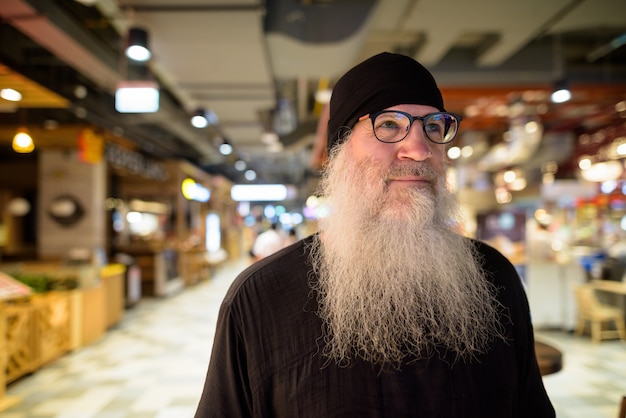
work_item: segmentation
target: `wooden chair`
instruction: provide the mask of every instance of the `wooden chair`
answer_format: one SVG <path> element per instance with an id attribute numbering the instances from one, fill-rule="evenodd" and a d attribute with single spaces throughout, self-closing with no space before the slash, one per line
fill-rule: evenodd
<path id="1" fill-rule="evenodd" d="M 588 321 L 591 326 L 591 338 L 594 343 L 598 343 L 603 339 L 620 338 L 626 342 L 626 327 L 624 321 L 624 312 L 620 309 L 616 307 L 601 303 L 596 296 L 594 288 L 586 284 L 574 286 L 575 297 L 578 305 L 578 318 L 576 328 L 576 334 L 581 336 L 584 332 Z M 602 325 L 607 324 L 614 323 L 616 329 L 607 329 Z"/>

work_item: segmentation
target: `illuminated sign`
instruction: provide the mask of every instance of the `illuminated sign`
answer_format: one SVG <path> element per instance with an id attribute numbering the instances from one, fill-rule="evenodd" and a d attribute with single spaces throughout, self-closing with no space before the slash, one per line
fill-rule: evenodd
<path id="1" fill-rule="evenodd" d="M 191 178 L 186 178 L 182 183 L 181 187 L 183 196 L 187 199 L 192 200 L 203 202 L 207 202 L 210 198 L 210 190 L 197 183 Z"/>
<path id="2" fill-rule="evenodd" d="M 231 189 L 231 198 L 236 201 L 283 201 L 287 199 L 295 198 L 297 193 L 294 187 L 290 187 L 280 184 L 267 184 L 263 185 L 234 185 Z"/>

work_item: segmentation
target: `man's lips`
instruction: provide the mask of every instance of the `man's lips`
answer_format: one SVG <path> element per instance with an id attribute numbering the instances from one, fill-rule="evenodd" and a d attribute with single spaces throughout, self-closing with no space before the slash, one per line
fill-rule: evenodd
<path id="1" fill-rule="evenodd" d="M 399 184 L 414 185 L 431 185 L 433 180 L 426 177 L 418 176 L 408 176 L 400 176 L 390 177 L 386 179 L 387 184 L 395 183 Z"/>
<path id="2" fill-rule="evenodd" d="M 407 175 L 403 176 L 393 176 L 388 178 L 388 181 L 425 181 L 429 182 L 432 181 L 428 178 L 421 176 L 412 176 Z"/>

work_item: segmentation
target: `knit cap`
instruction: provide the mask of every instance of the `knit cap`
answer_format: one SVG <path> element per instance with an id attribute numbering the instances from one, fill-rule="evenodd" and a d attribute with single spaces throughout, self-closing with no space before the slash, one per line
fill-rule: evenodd
<path id="1" fill-rule="evenodd" d="M 383 52 L 368 59 L 355 66 L 342 76 L 334 86 L 330 102 L 330 113 L 328 128 L 327 149 L 331 149 L 338 144 L 344 129 L 353 127 L 361 116 L 379 111 L 392 106 L 403 104 L 414 104 L 431 106 L 436 108 L 440 111 L 445 111 L 441 93 L 432 75 L 425 67 L 415 60 L 405 55 Z"/>

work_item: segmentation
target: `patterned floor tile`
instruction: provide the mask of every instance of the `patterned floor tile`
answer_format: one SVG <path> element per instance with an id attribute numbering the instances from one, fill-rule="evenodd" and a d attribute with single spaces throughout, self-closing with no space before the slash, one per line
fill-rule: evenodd
<path id="1" fill-rule="evenodd" d="M 68 354 L 40 370 L 9 385 L 6 396 L 22 398 L 18 404 L 0 413 L 0 418 L 191 418 L 200 396 L 209 359 L 219 305 L 228 287 L 237 273 L 246 267 L 247 261 L 224 266 L 210 279 L 169 298 L 144 298 L 134 307 L 126 311 L 121 323 L 109 331 L 99 341 Z M 563 331 L 536 330 L 537 337 L 559 348 L 564 354 L 564 366 L 561 371 L 544 377 L 544 383 L 560 418 L 616 418 L 621 397 L 626 394 L 626 344 L 618 341 L 604 341 L 599 344 L 592 344 L 588 337 L 579 337 Z"/>

